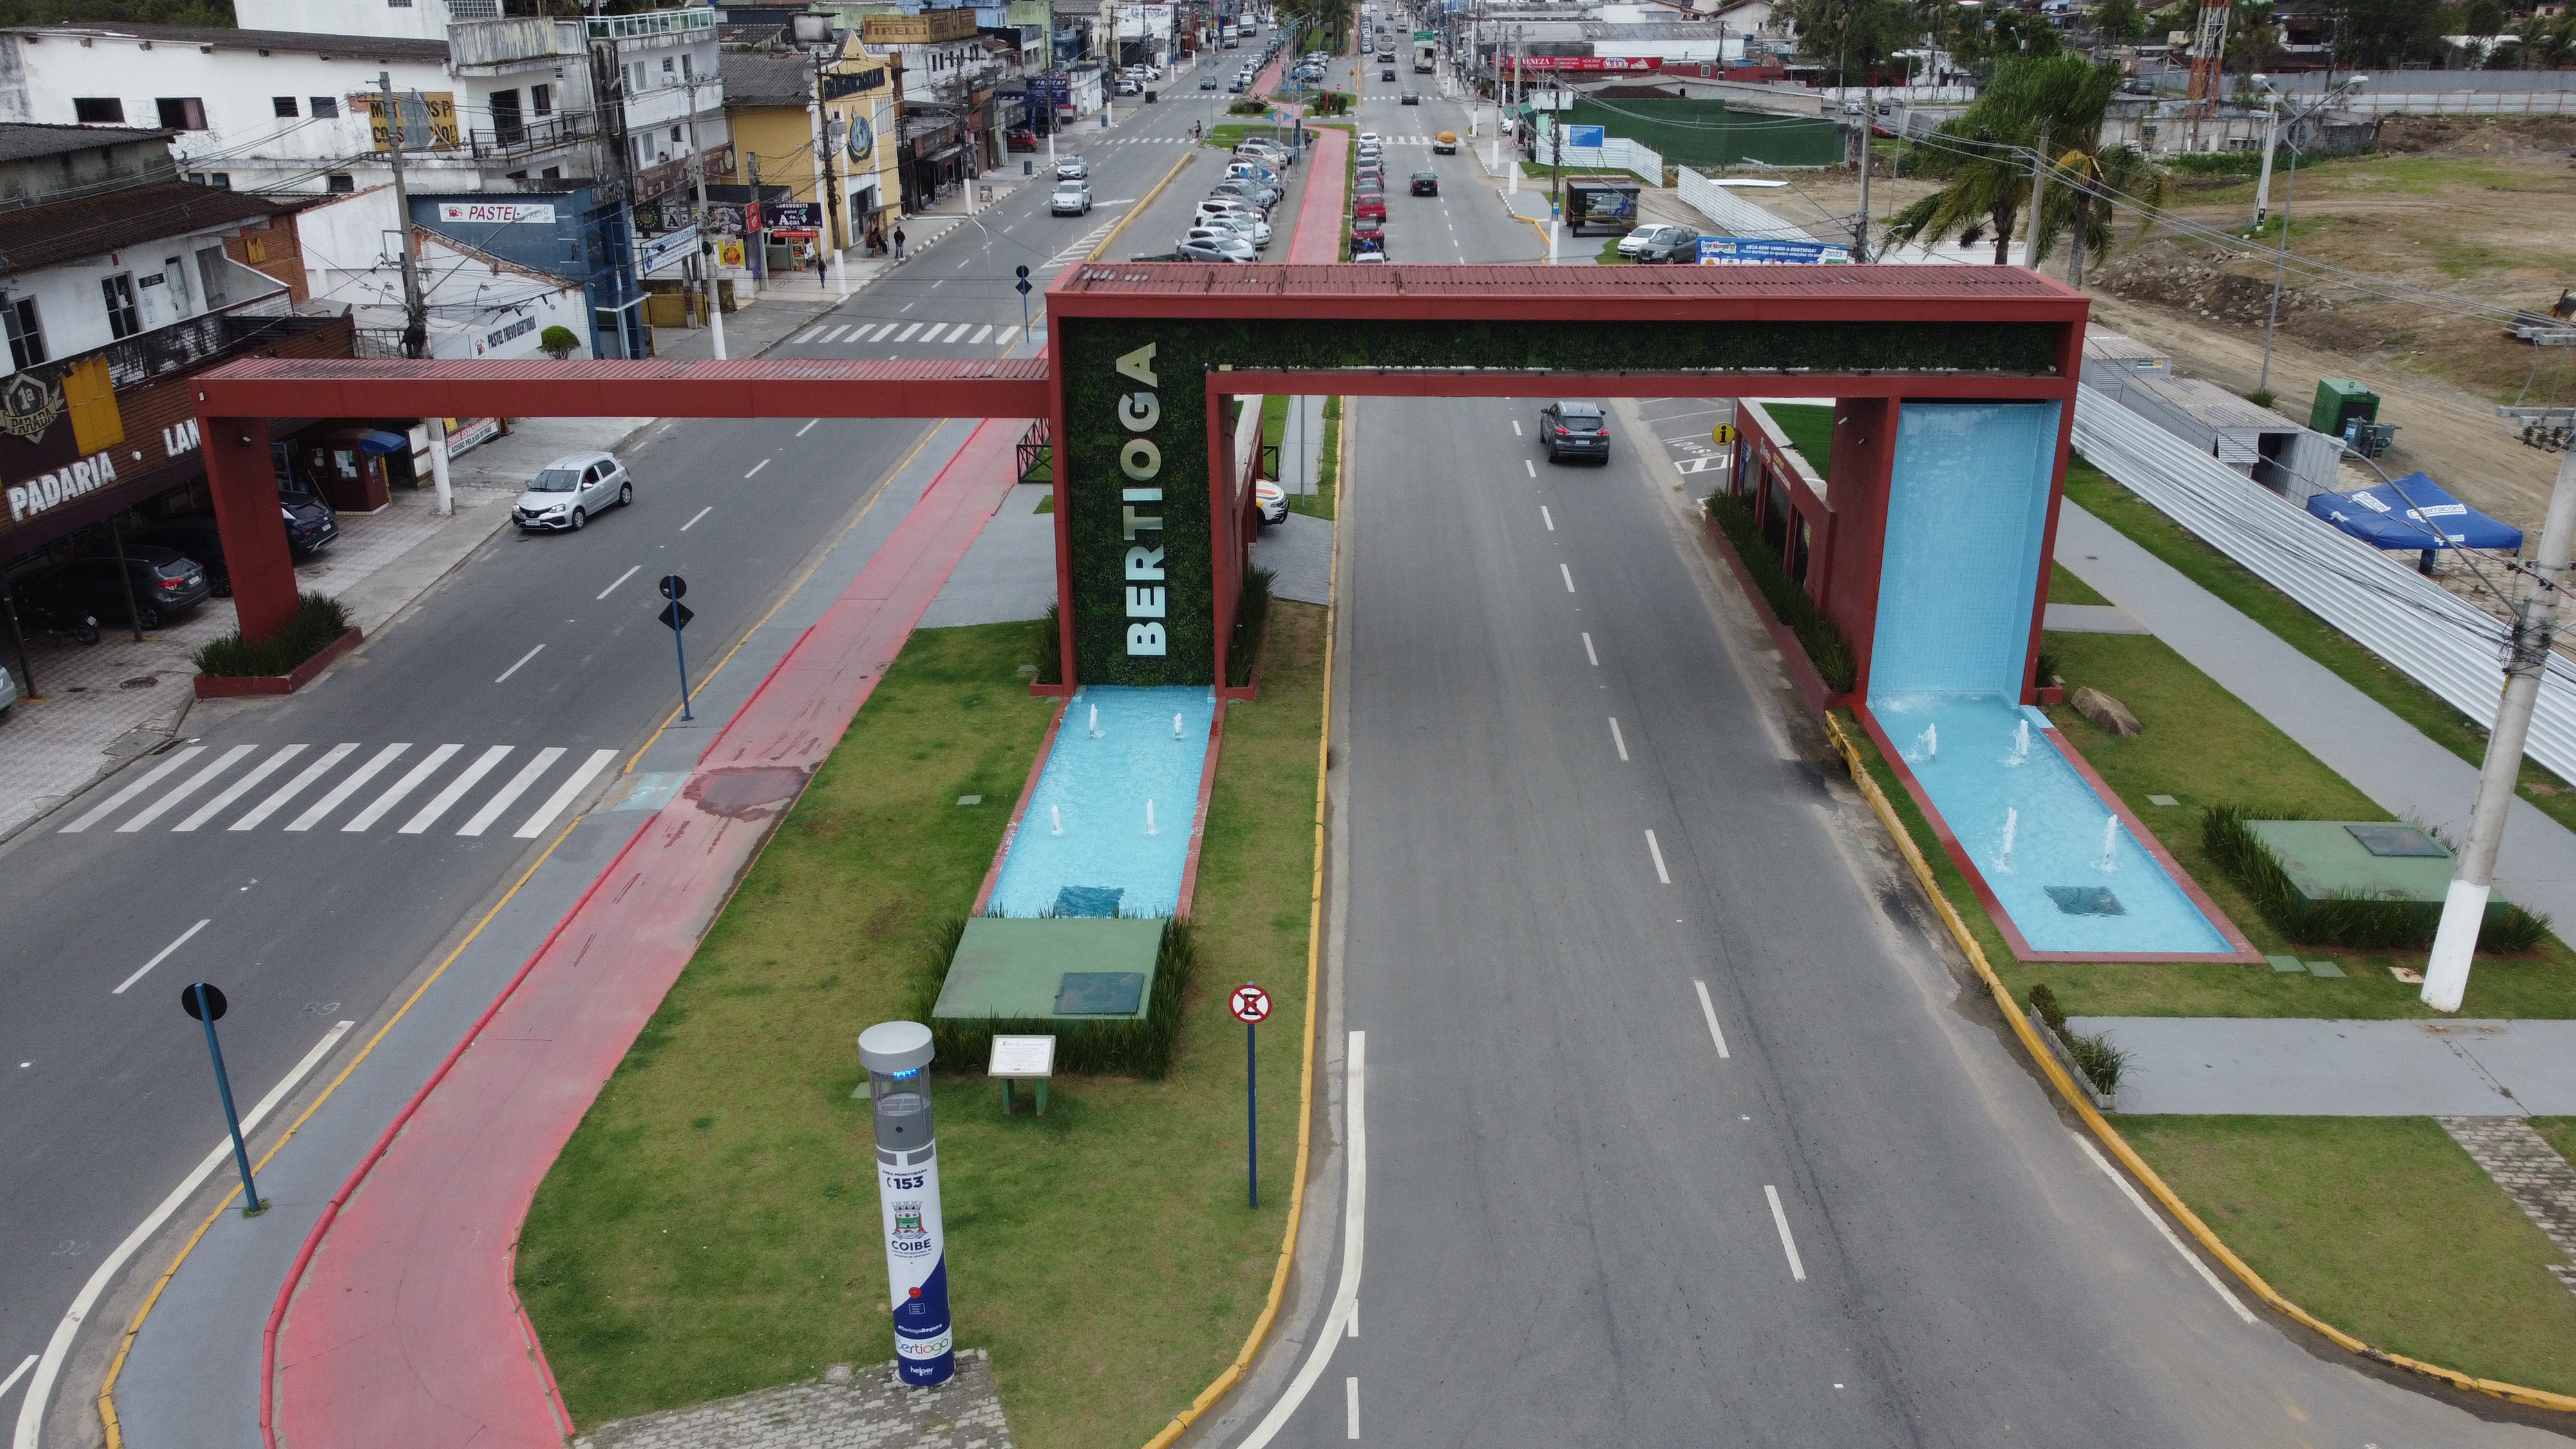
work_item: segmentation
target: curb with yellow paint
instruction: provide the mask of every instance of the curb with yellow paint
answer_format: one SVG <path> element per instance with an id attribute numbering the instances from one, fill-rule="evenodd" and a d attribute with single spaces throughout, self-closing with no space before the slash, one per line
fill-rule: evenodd
<path id="1" fill-rule="evenodd" d="M 2103 1116 L 2044 1045 L 1999 978 L 1978 942 L 1939 886 L 1930 865 L 1867 768 L 1853 740 L 1830 713 L 1824 717 L 1827 735 L 1932 901 L 1943 922 L 1997 1003 L 2015 1035 L 2059 1095 L 2152 1196 L 2247 1288 L 2270 1307 L 2352 1353 L 2376 1362 L 2524 1406 L 2576 1413 L 2576 1397 L 2483 1378 L 2382 1350 L 2317 1318 L 2276 1290 L 2236 1253 L 2175 1193 Z"/>
<path id="2" fill-rule="evenodd" d="M 1328 583 L 1322 702 L 1315 798 L 1313 862 L 1310 889 L 1309 940 L 1297 1152 L 1291 1198 L 1281 1250 L 1264 1306 L 1235 1360 L 1143 1447 L 1147 1449 L 1165 1449 L 1242 1379 L 1276 1319 L 1293 1263 L 1301 1222 L 1311 1146 L 1322 902 L 1325 863 L 1327 782 L 1331 725 L 1335 602 L 1337 597 L 1339 540 L 1337 491 L 1336 523 Z M 1346 460 L 1348 431 L 1346 413 L 1340 455 Z M 1336 490 L 1347 488 L 1346 470 L 1337 477 Z"/>
<path id="3" fill-rule="evenodd" d="M 1085 258 L 1086 262 L 1098 262 L 1131 222 L 1146 211 L 1166 188 L 1195 157 L 1199 148 L 1196 144 L 1179 158 L 1160 181 L 1140 199 Z"/>

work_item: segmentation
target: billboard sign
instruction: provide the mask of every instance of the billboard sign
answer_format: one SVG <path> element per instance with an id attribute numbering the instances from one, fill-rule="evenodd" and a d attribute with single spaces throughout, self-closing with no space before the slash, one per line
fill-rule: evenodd
<path id="1" fill-rule="evenodd" d="M 1609 72 L 1615 73 L 1660 71 L 1663 61 L 1661 57 L 1539 56 L 1512 57 L 1504 56 L 1499 58 L 1503 66 L 1535 71 Z"/>
<path id="2" fill-rule="evenodd" d="M 1598 125 L 1567 125 L 1565 129 L 1565 145 L 1576 148 L 1601 148 L 1606 144 L 1605 127 Z"/>
<path id="3" fill-rule="evenodd" d="M 1704 264 L 1808 265 L 1817 264 L 1847 264 L 1851 262 L 1850 247 L 1843 244 L 1735 237 L 1702 236 L 1699 245 L 1699 263 Z"/>

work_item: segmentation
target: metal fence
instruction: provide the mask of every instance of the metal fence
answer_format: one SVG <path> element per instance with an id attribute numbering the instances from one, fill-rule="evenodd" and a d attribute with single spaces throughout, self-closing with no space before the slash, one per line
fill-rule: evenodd
<path id="1" fill-rule="evenodd" d="M 1664 184 L 1664 163 L 1661 155 L 1648 147 L 1623 137 L 1608 136 L 1603 147 L 1585 147 L 1568 144 L 1560 147 L 1549 141 L 1542 141 L 1539 147 L 1541 159 L 1564 166 L 1606 171 L 1613 170 L 1627 171 L 1640 177 L 1649 185 L 1660 186 Z"/>
<path id="2" fill-rule="evenodd" d="M 1803 241 L 1819 240 L 1811 232 L 1687 167 L 1678 167 L 1677 199 L 1704 215 L 1727 236 Z"/>
<path id="3" fill-rule="evenodd" d="M 2406 562 L 2352 538 L 2124 408 L 2107 393 L 2080 387 L 2074 430 L 2074 444 L 2088 462 L 2477 722 L 2490 728 L 2501 696 L 2506 625 L 2419 574 Z M 2526 753 L 2563 778 L 2576 779 L 2576 665 L 2552 655 L 2531 726 Z"/>

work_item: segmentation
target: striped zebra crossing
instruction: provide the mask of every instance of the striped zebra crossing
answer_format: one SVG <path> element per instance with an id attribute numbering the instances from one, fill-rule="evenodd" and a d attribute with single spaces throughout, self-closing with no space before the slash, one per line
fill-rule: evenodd
<path id="1" fill-rule="evenodd" d="M 996 346 L 1007 349 L 1017 341 L 1022 330 L 1018 324 L 1002 325 L 969 321 L 904 322 L 894 321 L 881 324 L 863 323 L 817 326 L 790 340 L 790 346 L 877 346 L 889 343 L 912 343 L 924 346 Z M 1088 251 L 1088 242 L 1073 252 Z"/>
<path id="2" fill-rule="evenodd" d="M 523 756 L 519 746 L 442 743 L 417 756 L 410 742 L 387 744 L 356 760 L 367 747 L 344 741 L 314 756 L 309 743 L 231 746 L 212 756 L 204 745 L 184 747 L 61 828 L 61 833 L 81 833 L 114 818 L 116 834 L 136 834 L 164 824 L 173 833 L 197 833 L 220 823 L 229 832 L 250 832 L 270 823 L 328 779 L 330 786 L 280 827 L 286 833 L 305 833 L 338 819 L 337 834 L 365 834 L 392 820 L 392 835 L 432 834 L 463 813 L 454 835 L 479 838 L 496 828 L 540 786 L 554 786 L 510 831 L 515 838 L 534 838 L 552 824 L 613 761 L 617 751 L 598 748 L 578 757 L 568 771 L 558 769 L 573 752 L 562 746 L 546 746 Z M 271 783 L 298 763 L 304 766 L 279 784 Z"/>

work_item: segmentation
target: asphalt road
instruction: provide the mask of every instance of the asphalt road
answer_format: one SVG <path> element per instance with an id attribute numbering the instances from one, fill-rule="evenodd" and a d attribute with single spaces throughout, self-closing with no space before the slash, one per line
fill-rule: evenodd
<path id="1" fill-rule="evenodd" d="M 177 1009 L 181 985 L 205 978 L 231 997 L 222 1040 L 236 1098 L 247 1109 L 341 1020 L 371 1021 L 522 872 L 551 830 L 597 800 L 677 703 L 676 661 L 652 583 L 666 571 L 687 577 L 692 672 L 703 671 L 769 611 L 927 433 L 921 421 L 707 421 L 669 424 L 627 457 L 639 496 L 568 536 L 499 536 L 313 690 L 284 700 L 200 707 L 180 748 L 140 762 L 0 850 L 9 903 L 0 967 L 0 1381 L 39 1351 L 100 1261 L 221 1139 L 223 1128 L 201 1034 Z M 1048 218 L 1044 178 L 1019 189 L 803 334 L 847 329 L 840 345 L 785 344 L 777 357 L 966 357 L 1026 349 L 1012 268 L 1026 262 L 1040 288 L 1123 209 L 1102 204 L 1089 219 Z M 1186 146 L 1178 134 L 1219 108 L 1185 99 L 1127 112 L 1115 131 L 1065 138 L 1090 158 L 1102 202 L 1141 196 Z M 15 1421 L 22 1378 L 0 1393 L 0 1423 Z M 174 768 L 111 809 L 98 809 L 165 764 Z M 312 768 L 310 784 L 248 822 Z M 895 322 L 882 346 L 857 344 Z M 244 1308 L 252 1332 L 265 1304 Z"/>

